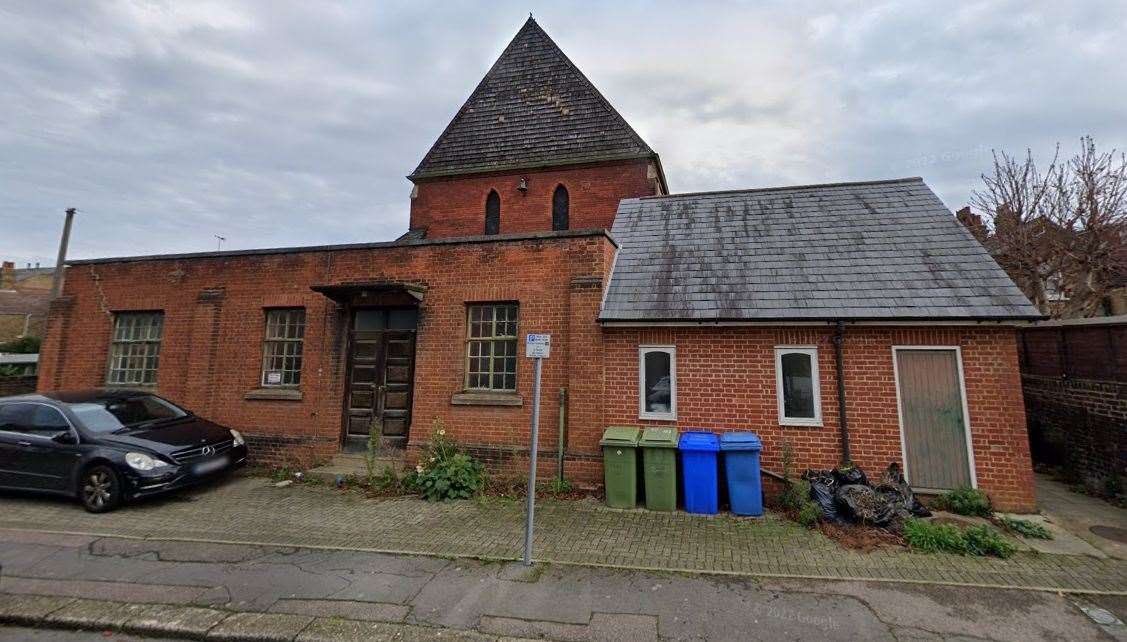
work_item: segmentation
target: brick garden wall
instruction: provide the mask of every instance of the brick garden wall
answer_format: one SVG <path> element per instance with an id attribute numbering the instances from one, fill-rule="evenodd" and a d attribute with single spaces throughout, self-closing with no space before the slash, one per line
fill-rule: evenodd
<path id="1" fill-rule="evenodd" d="M 584 344 L 599 337 L 595 314 L 614 245 L 602 231 L 483 243 L 442 243 L 364 249 L 86 264 L 69 269 L 64 294 L 52 307 L 47 339 L 41 352 L 39 389 L 94 387 L 104 383 L 113 312 L 164 310 L 158 392 L 207 417 L 245 432 L 260 462 L 301 464 L 330 457 L 338 450 L 345 383 L 346 314 L 337 304 L 310 289 L 310 285 L 354 281 L 407 280 L 427 286 L 420 310 L 411 443 L 427 442 L 434 419 L 441 418 L 455 439 L 476 446 L 527 444 L 532 378 L 530 361 L 519 357 L 517 388 L 525 403 L 519 407 L 451 405 L 451 397 L 463 388 L 467 302 L 519 301 L 519 333 L 546 332 L 553 334 L 552 357 L 544 365 L 542 425 L 554 428 L 557 418 L 554 390 L 569 386 L 598 385 L 568 379 L 591 371 L 568 369 L 572 351 L 586 358 L 599 350 Z M 307 311 L 300 401 L 247 399 L 244 394 L 259 387 L 265 308 L 301 305 Z M 582 434 L 594 434 L 598 427 L 583 424 L 599 420 L 597 411 L 579 409 L 571 421 Z M 546 429 L 541 444 L 548 450 L 556 448 L 555 430 Z"/>
<path id="2" fill-rule="evenodd" d="M 1103 493 L 1108 481 L 1127 476 L 1127 318 L 1118 317 L 1052 321 L 1022 330 L 1020 343 L 1021 367 L 1033 460 L 1040 463 L 1063 467 L 1067 475 Z"/>
<path id="3" fill-rule="evenodd" d="M 496 190 L 501 200 L 500 230 L 502 234 L 552 230 L 552 197 L 557 186 L 563 184 L 569 191 L 569 229 L 608 229 L 612 226 L 620 200 L 624 198 L 654 195 L 657 191 L 656 179 L 648 178 L 650 161 L 642 160 L 599 165 L 556 168 L 544 170 L 450 178 L 435 182 L 420 182 L 411 204 L 410 229 L 427 228 L 427 238 L 463 237 L 483 234 L 484 229 L 485 202 L 490 190 Z M 516 189 L 521 177 L 527 178 L 528 190 L 523 195 Z"/>
<path id="4" fill-rule="evenodd" d="M 0 377 L 0 397 L 30 393 L 36 390 L 37 375 L 27 375 L 27 376 L 5 377 Z"/>
<path id="5" fill-rule="evenodd" d="M 685 430 L 696 428 L 717 431 L 751 430 L 759 434 L 766 444 L 762 459 L 766 468 L 780 473 L 783 443 L 793 444 L 797 473 L 806 467 L 829 468 L 841 459 L 839 420 L 831 327 L 788 328 L 711 328 L 611 329 L 606 332 L 606 424 L 657 425 L 674 423 L 638 419 L 638 345 L 648 344 L 677 346 L 678 428 Z M 1010 328 L 964 327 L 935 328 L 849 327 L 846 332 L 845 365 L 852 460 L 871 473 L 877 473 L 893 461 L 902 461 L 892 354 L 892 345 L 924 345 L 961 346 L 978 486 L 988 493 L 999 508 L 1018 511 L 1034 510 L 1032 477 L 1018 369 L 1015 331 Z M 773 349 L 780 345 L 817 346 L 823 427 L 779 426 Z"/>
<path id="6" fill-rule="evenodd" d="M 1078 478 L 1100 489 L 1105 480 L 1113 476 L 1127 477 L 1127 383 L 1086 379 L 1073 379 L 1025 374 L 1023 378 L 1024 396 L 1035 460 L 1041 463 L 1063 466 Z"/>

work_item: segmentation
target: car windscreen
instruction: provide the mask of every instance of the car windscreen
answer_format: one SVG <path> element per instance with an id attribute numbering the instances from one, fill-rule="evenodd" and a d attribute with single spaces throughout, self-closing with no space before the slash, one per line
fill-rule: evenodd
<path id="1" fill-rule="evenodd" d="M 152 395 L 140 395 L 131 397 L 118 397 L 94 400 L 89 402 L 73 403 L 67 404 L 72 413 L 76 416 L 85 428 L 93 432 L 109 432 L 161 422 L 186 416 L 186 412 L 171 403 Z"/>

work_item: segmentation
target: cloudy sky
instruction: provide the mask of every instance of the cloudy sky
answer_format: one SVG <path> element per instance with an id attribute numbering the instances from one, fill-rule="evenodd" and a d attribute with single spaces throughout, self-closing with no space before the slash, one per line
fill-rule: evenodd
<path id="1" fill-rule="evenodd" d="M 393 239 L 407 228 L 409 173 L 530 12 L 661 156 L 673 191 L 695 191 L 921 175 L 953 210 L 966 203 L 994 148 L 1048 155 L 1057 141 L 1072 151 L 1081 135 L 1092 134 L 1101 147 L 1127 148 L 1127 2 L 975 2 L 952 8 L 931 2 L 748 2 L 744 3 L 442 2 L 371 0 L 351 3 L 259 1 L 189 2 L 0 0 L 0 258 L 52 263 L 64 208 L 79 207 L 71 257 L 214 250 L 216 233 L 228 239 L 224 249 Z"/>

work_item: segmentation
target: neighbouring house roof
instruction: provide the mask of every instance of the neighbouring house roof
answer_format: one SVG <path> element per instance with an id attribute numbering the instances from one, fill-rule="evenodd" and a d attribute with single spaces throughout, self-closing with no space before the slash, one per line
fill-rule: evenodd
<path id="1" fill-rule="evenodd" d="M 657 158 L 653 151 L 567 57 L 535 21 L 530 17 L 491 68 L 409 178 L 414 179 L 494 171 L 639 158 Z"/>
<path id="2" fill-rule="evenodd" d="M 14 270 L 15 279 L 17 283 L 39 276 L 53 275 L 54 271 L 55 271 L 53 267 L 43 267 L 39 268 L 18 268 Z"/>
<path id="3" fill-rule="evenodd" d="M 620 247 L 600 317 L 604 321 L 669 321 L 1002 320 L 1043 318 L 986 251 L 918 177 L 897 180 L 649 197 L 621 201 L 612 232 Z"/>
<path id="4" fill-rule="evenodd" d="M 46 316 L 51 298 L 49 291 L 32 290 L 28 291 L 22 291 L 0 290 L 0 315 L 21 315 Z"/>

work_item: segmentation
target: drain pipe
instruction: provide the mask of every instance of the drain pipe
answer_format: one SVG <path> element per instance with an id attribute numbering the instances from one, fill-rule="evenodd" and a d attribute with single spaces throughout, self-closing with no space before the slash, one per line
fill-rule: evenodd
<path id="1" fill-rule="evenodd" d="M 558 478 L 561 485 L 564 481 L 564 461 L 567 436 L 567 426 L 566 422 L 567 406 L 567 389 L 562 387 L 559 390 L 558 435 L 558 445 L 557 462 Z"/>
<path id="2" fill-rule="evenodd" d="M 838 320 L 835 333 L 832 339 L 835 355 L 836 373 L 842 453 L 842 464 L 849 464 L 851 460 L 846 403 L 846 392 L 843 356 L 843 349 L 845 330 L 845 324 L 844 320 Z"/>

